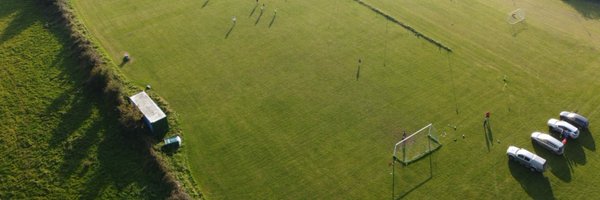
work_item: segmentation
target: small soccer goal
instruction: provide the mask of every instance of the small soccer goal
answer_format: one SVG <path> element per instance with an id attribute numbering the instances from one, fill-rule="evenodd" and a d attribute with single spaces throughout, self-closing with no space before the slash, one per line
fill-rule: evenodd
<path id="1" fill-rule="evenodd" d="M 510 24 L 513 25 L 521 22 L 525 20 L 526 15 L 524 10 L 519 8 L 509 13 L 508 13 L 506 21 Z"/>
<path id="2" fill-rule="evenodd" d="M 409 135 L 403 135 L 403 139 L 395 144 L 394 148 L 393 157 L 393 162 L 399 162 L 407 165 L 418 160 L 440 148 L 441 144 L 438 139 L 436 131 L 433 125 L 432 123 Z"/>

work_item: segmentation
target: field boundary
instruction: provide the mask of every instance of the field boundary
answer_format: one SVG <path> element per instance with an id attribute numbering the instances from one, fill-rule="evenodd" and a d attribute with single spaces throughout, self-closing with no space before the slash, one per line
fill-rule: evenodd
<path id="1" fill-rule="evenodd" d="M 85 86 L 89 86 L 90 90 L 101 92 L 103 99 L 115 106 L 119 116 L 119 123 L 130 133 L 130 137 L 141 146 L 136 146 L 146 159 L 145 166 L 150 172 L 160 174 L 162 184 L 170 189 L 169 199 L 200 199 L 204 196 L 197 190 L 198 186 L 190 172 L 187 158 L 181 153 L 169 156 L 159 152 L 159 143 L 162 138 L 151 137 L 144 133 L 144 129 L 141 125 L 139 111 L 127 100 L 128 96 L 140 91 L 141 89 L 130 82 L 122 73 L 113 61 L 93 38 L 85 26 L 78 18 L 70 0 L 43 0 L 53 18 L 52 23 L 63 26 L 69 35 L 70 47 L 79 59 L 80 67 L 88 73 L 88 79 Z M 176 115 L 165 100 L 150 90 L 149 94 L 167 114 L 170 130 L 166 135 L 183 135 Z"/>
<path id="2" fill-rule="evenodd" d="M 436 40 L 418 31 L 409 25 L 406 24 L 398 20 L 392 16 L 373 6 L 361 0 L 353 0 L 355 1 L 361 5 L 362 5 L 370 9 L 376 13 L 395 23 L 400 26 L 409 31 L 415 34 L 417 37 L 425 39 L 425 40 L 439 48 L 446 50 L 448 52 L 453 52 L 451 48 Z"/>

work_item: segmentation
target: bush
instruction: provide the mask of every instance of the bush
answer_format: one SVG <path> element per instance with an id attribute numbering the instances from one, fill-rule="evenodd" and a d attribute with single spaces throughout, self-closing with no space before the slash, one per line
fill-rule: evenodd
<path id="1" fill-rule="evenodd" d="M 87 81 L 87 85 L 96 91 L 102 91 L 107 86 L 108 78 L 109 80 L 108 74 L 108 70 L 105 69 L 107 68 L 101 67 L 95 67 L 94 69 L 93 67 L 89 73 L 89 77 Z"/>
<path id="2" fill-rule="evenodd" d="M 120 104 L 118 108 L 120 114 L 119 119 L 120 124 L 125 128 L 128 130 L 138 130 L 136 131 L 131 131 L 137 133 L 141 132 L 142 128 L 143 128 L 143 124 L 140 119 L 142 118 L 142 114 L 131 104 L 127 103 L 123 100 L 123 103 Z"/>

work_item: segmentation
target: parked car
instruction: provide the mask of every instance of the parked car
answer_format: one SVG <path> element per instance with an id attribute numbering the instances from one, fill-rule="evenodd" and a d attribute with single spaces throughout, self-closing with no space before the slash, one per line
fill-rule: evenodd
<path id="1" fill-rule="evenodd" d="M 509 146 L 507 153 L 509 160 L 515 161 L 519 163 L 532 171 L 544 172 L 547 168 L 546 161 L 545 159 L 538 156 L 522 148 L 520 148 L 513 146 Z"/>
<path id="2" fill-rule="evenodd" d="M 579 131 L 576 127 L 565 121 L 558 120 L 553 118 L 552 118 L 548 120 L 547 125 L 548 125 L 550 130 L 560 133 L 563 136 L 567 136 L 573 139 L 577 139 L 579 135 Z"/>
<path id="3" fill-rule="evenodd" d="M 540 132 L 532 132 L 531 137 L 532 141 L 549 150 L 558 155 L 562 155 L 564 152 L 564 145 L 562 142 L 555 138 L 550 135 Z"/>
<path id="4" fill-rule="evenodd" d="M 588 119 L 578 114 L 573 112 L 564 111 L 560 113 L 560 119 L 569 123 L 582 129 L 587 129 L 589 124 L 589 123 Z"/>

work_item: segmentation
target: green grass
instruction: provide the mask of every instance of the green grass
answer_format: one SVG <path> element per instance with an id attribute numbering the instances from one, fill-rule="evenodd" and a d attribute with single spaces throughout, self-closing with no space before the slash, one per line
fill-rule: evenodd
<path id="1" fill-rule="evenodd" d="M 67 32 L 45 15 L 45 9 L 36 1 L 9 0 L 0 2 L 0 120 L 0 199 L 158 199 L 163 198 L 170 192 L 162 189 L 159 178 L 148 171 L 144 170 L 144 160 L 142 156 L 124 136 L 118 125 L 117 116 L 113 108 L 102 101 L 101 94 L 90 93 L 84 85 L 86 71 L 80 68 L 75 52 L 70 51 Z"/>
<path id="2" fill-rule="evenodd" d="M 206 197 L 216 199 L 379 199 L 392 197 L 390 167 L 392 145 L 401 138 L 403 130 L 414 131 L 433 121 L 439 133 L 447 132 L 447 137 L 439 137 L 444 146 L 433 154 L 431 167 L 426 158 L 407 168 L 399 168 L 394 197 L 417 198 L 504 198 L 508 199 L 537 198 L 582 198 L 599 193 L 589 186 L 598 184 L 597 166 L 599 162 L 594 139 L 594 121 L 600 119 L 597 102 L 600 98 L 599 69 L 600 21 L 585 16 L 570 4 L 561 2 L 535 1 L 525 3 L 498 1 L 390 1 L 370 0 L 366 2 L 452 48 L 455 53 L 447 53 L 419 38 L 354 1 L 260 1 L 267 5 L 263 15 L 254 1 L 154 1 L 135 0 L 131 1 L 73 1 L 84 22 L 115 61 L 128 51 L 134 60 L 121 68 L 138 85 L 149 84 L 168 101 L 179 114 L 185 132 L 184 145 L 194 175 Z M 534 150 L 528 136 L 533 130 L 546 130 L 545 121 L 562 110 L 577 110 L 592 120 L 591 133 L 568 143 L 566 157 L 553 157 L 540 148 L 535 151 L 547 158 L 552 168 L 541 177 L 506 162 L 505 149 L 512 144 Z M 520 7 L 527 11 L 526 23 L 511 27 L 505 21 L 506 13 Z M 481 125 L 485 111 L 492 111 L 493 144 L 486 144 Z M 446 124 L 458 125 L 457 131 L 447 128 Z M 357 78 L 358 58 L 363 61 Z M 233 16 L 238 17 L 235 26 L 231 20 Z"/>

